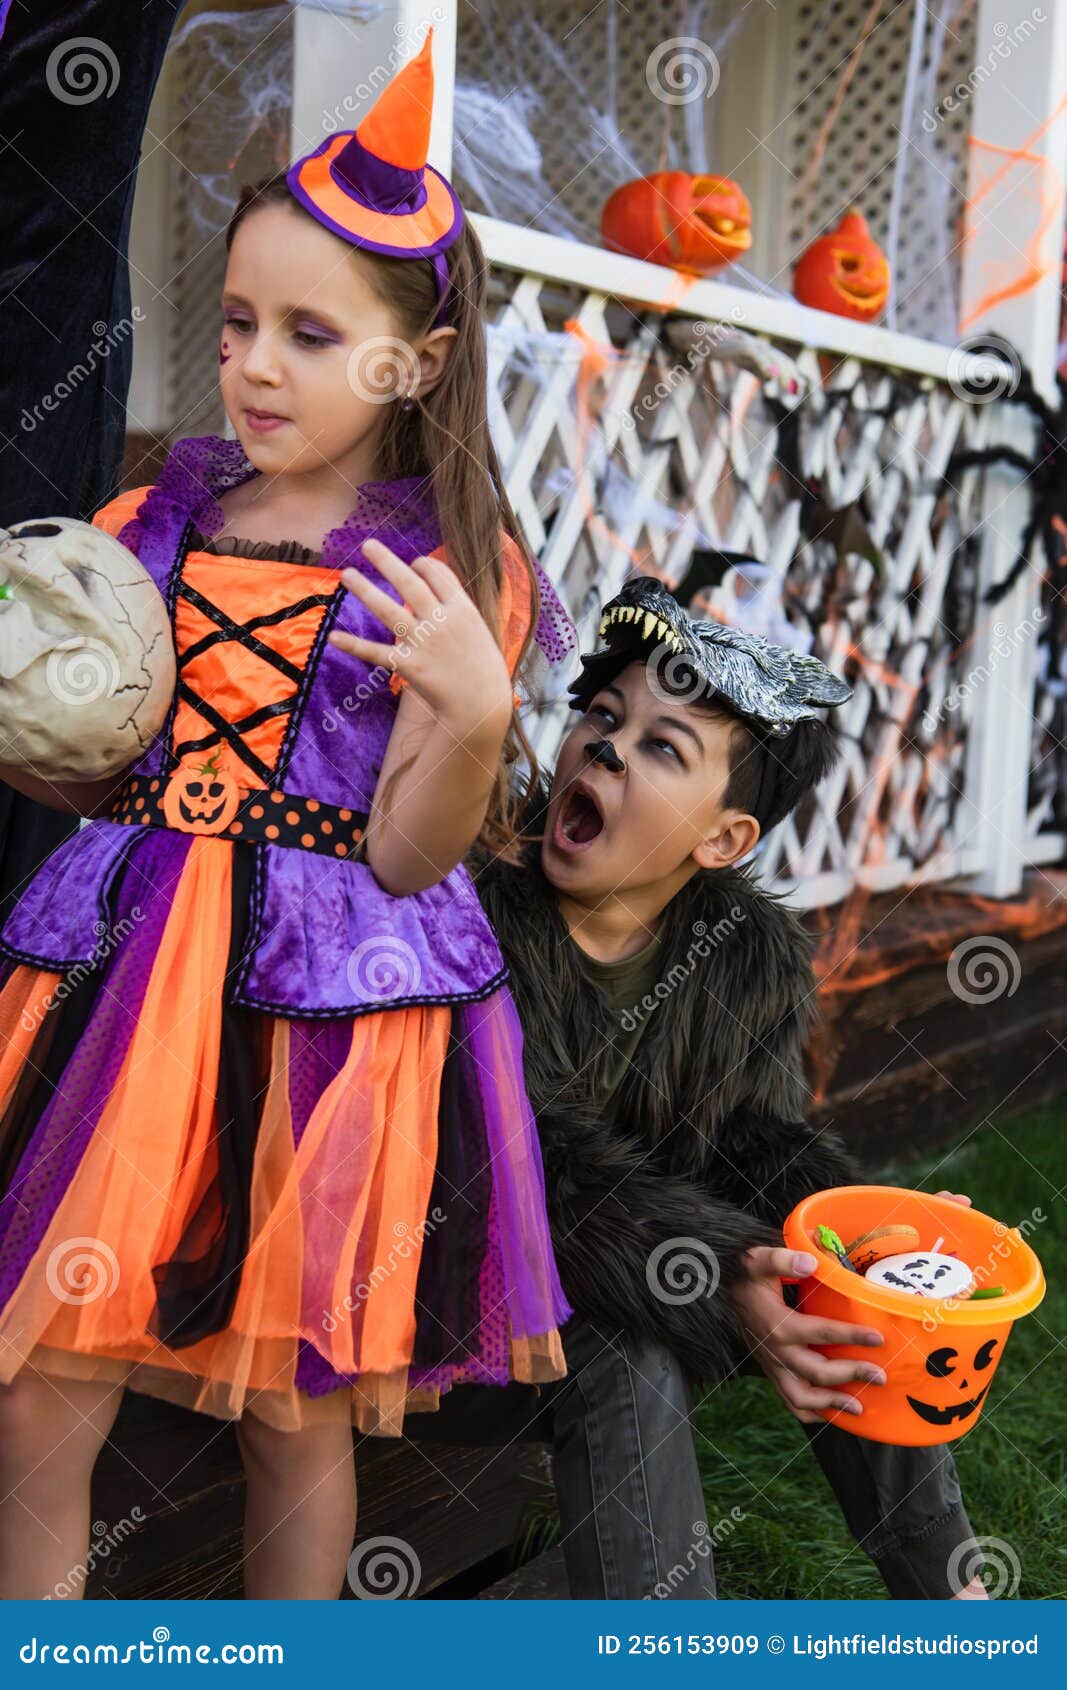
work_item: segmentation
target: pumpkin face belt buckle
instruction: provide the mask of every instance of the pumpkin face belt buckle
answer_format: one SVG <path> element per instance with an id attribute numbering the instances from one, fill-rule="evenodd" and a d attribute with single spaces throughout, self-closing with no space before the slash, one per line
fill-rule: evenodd
<path id="1" fill-rule="evenodd" d="M 222 832 L 232 821 L 242 798 L 241 788 L 233 771 L 219 764 L 220 754 L 217 750 L 209 760 L 199 763 L 187 761 L 174 772 L 167 783 L 162 796 L 162 809 L 169 825 L 180 830 L 212 835 Z"/>

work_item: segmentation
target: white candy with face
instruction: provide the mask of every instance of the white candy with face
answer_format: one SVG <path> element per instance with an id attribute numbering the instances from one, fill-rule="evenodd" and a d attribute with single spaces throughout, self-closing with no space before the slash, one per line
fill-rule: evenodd
<path id="1" fill-rule="evenodd" d="M 174 691 L 176 666 L 169 616 L 161 594 L 136 557 L 107 532 L 65 517 L 30 520 L 0 531 L 0 763 L 22 767 L 41 778 L 55 781 L 106 778 L 139 758 L 159 732 Z"/>
<path id="2" fill-rule="evenodd" d="M 971 1269 L 956 1257 L 918 1249 L 913 1251 L 889 1256 L 874 1264 L 866 1272 L 865 1277 L 873 1283 L 889 1288 L 919 1296 L 943 1298 L 965 1295 L 974 1284 Z"/>

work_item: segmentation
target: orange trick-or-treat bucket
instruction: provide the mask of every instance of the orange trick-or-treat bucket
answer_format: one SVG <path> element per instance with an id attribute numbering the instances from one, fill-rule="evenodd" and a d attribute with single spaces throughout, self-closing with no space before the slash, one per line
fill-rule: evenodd
<path id="1" fill-rule="evenodd" d="M 857 1185 L 830 1188 L 807 1196 L 786 1218 L 783 1229 L 786 1247 L 816 1256 L 816 1272 L 798 1282 L 797 1308 L 805 1314 L 875 1328 L 885 1334 L 883 1346 L 818 1345 L 829 1358 L 859 1358 L 883 1367 L 885 1385 L 850 1380 L 843 1389 L 863 1405 L 859 1416 L 838 1408 L 820 1411 L 825 1419 L 863 1438 L 900 1445 L 932 1445 L 953 1441 L 973 1428 L 982 1409 L 1014 1321 L 1035 1309 L 1045 1294 L 1041 1263 L 1019 1230 L 974 1209 L 934 1195 L 898 1187 Z M 830 1229 L 860 1272 L 850 1271 L 819 1229 Z M 946 1296 L 944 1288 L 966 1278 L 969 1268 L 971 1285 Z M 873 1270 L 882 1282 L 866 1277 Z"/>

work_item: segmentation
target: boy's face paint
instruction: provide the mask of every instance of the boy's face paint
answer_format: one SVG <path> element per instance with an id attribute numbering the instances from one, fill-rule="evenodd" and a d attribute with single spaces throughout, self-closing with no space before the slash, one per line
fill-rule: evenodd
<path id="1" fill-rule="evenodd" d="M 728 780 L 732 722 L 705 715 L 649 686 L 643 660 L 628 663 L 613 683 L 596 694 L 563 742 L 556 767 L 547 815 L 541 862 L 546 876 L 559 891 L 583 900 L 662 883 L 668 897 L 684 883 L 694 869 L 693 853 L 710 837 L 721 834 L 738 812 L 722 810 L 721 797 Z M 616 770 L 589 750 L 603 740 L 610 741 L 622 766 Z"/>

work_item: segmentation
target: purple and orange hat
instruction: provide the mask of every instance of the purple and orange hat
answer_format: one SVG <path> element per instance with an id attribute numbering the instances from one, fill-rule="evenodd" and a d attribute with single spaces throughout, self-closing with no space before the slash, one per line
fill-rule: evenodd
<path id="1" fill-rule="evenodd" d="M 427 161 L 434 92 L 431 26 L 417 55 L 389 82 L 354 131 L 337 132 L 291 165 L 285 175 L 290 190 L 305 209 L 329 230 L 356 245 L 391 256 L 430 258 L 436 273 L 440 308 L 435 326 L 447 320 L 446 301 L 450 277 L 444 253 L 461 234 L 465 215 L 450 182 Z"/>

